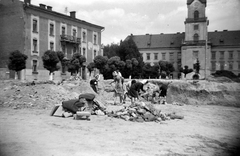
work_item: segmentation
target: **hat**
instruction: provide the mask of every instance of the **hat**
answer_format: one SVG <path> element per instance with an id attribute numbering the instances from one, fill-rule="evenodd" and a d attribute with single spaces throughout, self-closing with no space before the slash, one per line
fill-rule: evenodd
<path id="1" fill-rule="evenodd" d="M 140 81 L 140 82 L 144 84 L 148 83 L 148 80 L 144 80 Z"/>

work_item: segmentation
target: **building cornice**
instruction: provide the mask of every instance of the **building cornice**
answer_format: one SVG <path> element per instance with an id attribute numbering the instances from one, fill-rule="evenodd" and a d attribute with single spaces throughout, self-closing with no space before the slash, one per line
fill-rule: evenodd
<path id="1" fill-rule="evenodd" d="M 56 16 L 58 16 L 62 18 L 64 18 L 68 20 L 74 21 L 82 24 L 89 25 L 87 26 L 98 28 L 102 30 L 104 29 L 104 27 L 97 25 L 87 22 L 86 21 L 71 17 L 72 16 L 68 16 L 54 11 L 38 7 L 39 6 L 31 5 L 32 4 L 28 5 L 23 4 L 24 6 L 25 11 L 27 9 L 31 9 L 42 12 Z"/>

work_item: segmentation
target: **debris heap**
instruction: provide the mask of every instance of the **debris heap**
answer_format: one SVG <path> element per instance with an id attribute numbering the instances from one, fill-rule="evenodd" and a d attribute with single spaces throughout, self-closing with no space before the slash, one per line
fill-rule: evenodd
<path id="1" fill-rule="evenodd" d="M 146 105 L 146 104 L 142 102 L 141 104 L 126 106 L 123 108 L 117 111 L 112 111 L 106 114 L 110 117 L 119 118 L 123 119 L 127 121 L 140 122 L 151 122 L 153 121 L 158 122 L 173 119 L 182 119 L 185 117 L 176 114 L 175 112 L 168 114 L 162 113 L 161 110 L 158 110 L 155 108 L 150 104 Z"/>

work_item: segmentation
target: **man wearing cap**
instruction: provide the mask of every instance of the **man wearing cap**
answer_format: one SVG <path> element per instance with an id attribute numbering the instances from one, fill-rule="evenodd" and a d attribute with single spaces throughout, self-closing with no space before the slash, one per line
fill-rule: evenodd
<path id="1" fill-rule="evenodd" d="M 66 110 L 74 114 L 76 114 L 77 111 L 83 111 L 87 109 L 90 109 L 91 110 L 93 103 L 93 101 L 95 97 L 95 95 L 90 93 L 86 93 L 84 94 L 80 94 L 78 99 L 76 99 L 65 101 L 62 102 L 62 107 Z"/>

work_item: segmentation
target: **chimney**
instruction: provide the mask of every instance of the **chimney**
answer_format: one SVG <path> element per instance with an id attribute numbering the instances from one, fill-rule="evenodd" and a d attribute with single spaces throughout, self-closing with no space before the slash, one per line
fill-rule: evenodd
<path id="1" fill-rule="evenodd" d="M 52 7 L 51 6 L 47 6 L 47 10 L 52 11 Z"/>
<path id="2" fill-rule="evenodd" d="M 75 18 L 76 15 L 76 11 L 71 11 L 70 13 L 70 17 Z"/>
<path id="3" fill-rule="evenodd" d="M 31 4 L 31 0 L 24 0 L 24 3 L 27 4 Z"/>
<path id="4" fill-rule="evenodd" d="M 46 5 L 44 4 L 39 4 L 40 8 L 41 8 L 45 9 Z"/>

